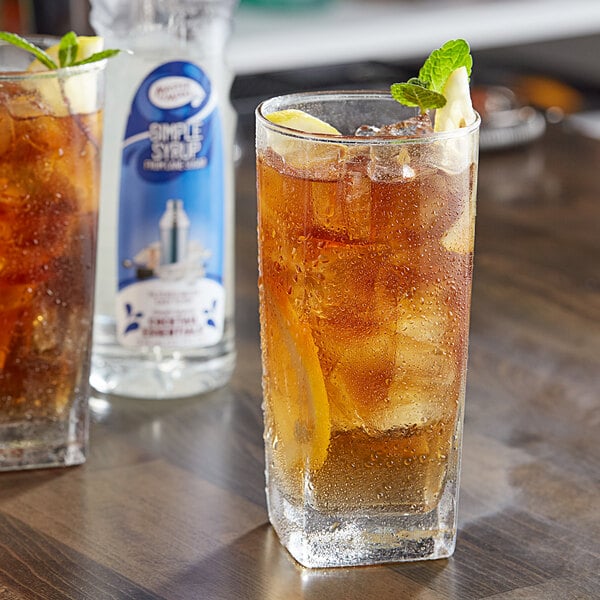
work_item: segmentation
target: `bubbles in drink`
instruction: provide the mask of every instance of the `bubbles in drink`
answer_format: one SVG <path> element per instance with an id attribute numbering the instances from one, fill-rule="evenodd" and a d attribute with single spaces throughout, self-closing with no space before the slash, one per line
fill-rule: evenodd
<path id="1" fill-rule="evenodd" d="M 442 486 L 464 385 L 471 254 L 464 240 L 472 240 L 471 198 L 472 176 L 469 168 L 451 174 L 438 168 L 435 144 L 369 144 L 374 137 L 419 137 L 433 132 L 428 117 L 416 117 L 403 122 L 382 126 L 363 125 L 356 132 L 366 143 L 340 146 L 321 154 L 302 140 L 302 161 L 298 161 L 300 145 L 292 150 L 281 145 L 259 154 L 258 165 L 261 294 L 272 302 L 284 296 L 295 315 L 286 322 L 302 328 L 304 339 L 310 340 L 312 370 L 318 370 L 328 409 L 330 436 L 323 463 L 310 471 L 311 503 L 318 509 L 397 507 L 423 512 L 435 506 Z M 267 355 L 264 366 L 265 412 L 279 441 L 295 429 L 278 421 L 277 415 L 289 413 L 289 403 L 304 401 L 292 394 L 286 397 L 287 411 L 273 405 L 281 400 L 273 390 L 287 378 Z M 286 470 L 285 460 L 275 452 L 273 471 L 279 473 L 283 489 L 300 503 L 303 490 L 302 469 Z M 267 338 L 282 324 L 273 320 L 272 311 L 261 311 L 262 334 Z M 308 443 L 297 436 L 285 443 L 299 446 Z M 293 409 L 301 414 L 306 406 Z"/>
<path id="2" fill-rule="evenodd" d="M 100 114 L 59 117 L 47 113 L 43 104 L 32 90 L 9 84 L 0 91 L 0 150 L 0 419 L 6 422 L 21 418 L 58 418 L 76 395 L 88 387 L 81 369 L 81 354 L 87 351 L 91 327 L 90 296 L 93 286 L 94 242 L 98 191 Z"/>

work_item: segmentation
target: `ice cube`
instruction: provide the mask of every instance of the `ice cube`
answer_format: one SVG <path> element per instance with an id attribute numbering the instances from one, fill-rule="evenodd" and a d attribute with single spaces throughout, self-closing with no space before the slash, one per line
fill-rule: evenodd
<path id="1" fill-rule="evenodd" d="M 373 417 L 372 426 L 380 431 L 384 431 L 422 427 L 428 423 L 445 421 L 452 422 L 459 404 L 460 386 L 455 384 L 434 384 L 426 385 L 422 382 L 414 382 L 410 380 L 394 379 L 389 388 L 389 399 Z"/>
<path id="2" fill-rule="evenodd" d="M 305 271 L 306 300 L 313 314 L 333 325 L 346 328 L 361 327 L 364 322 L 377 321 L 381 319 L 389 320 L 393 316 L 380 313 L 375 305 L 375 292 L 378 275 L 386 261 L 389 252 L 386 244 L 345 243 L 313 238 L 307 241 Z"/>
<path id="3" fill-rule="evenodd" d="M 388 144 L 372 144 L 370 148 L 370 161 L 368 167 L 368 172 L 371 179 L 377 182 L 402 182 L 411 180 L 417 175 L 415 164 L 420 164 L 422 149 L 419 145 L 411 145 L 399 143 L 390 143 Z M 420 138 L 433 132 L 430 119 L 427 115 L 420 115 L 404 121 L 383 126 L 379 130 L 376 136 L 391 137 L 405 139 Z"/>
<path id="4" fill-rule="evenodd" d="M 39 304 L 37 308 L 37 314 L 33 320 L 32 337 L 33 347 L 37 352 L 42 353 L 52 350 L 58 346 L 64 326 L 61 322 L 60 317 L 59 306 L 49 297 L 46 301 Z"/>
<path id="5" fill-rule="evenodd" d="M 299 137 L 285 136 L 278 132 L 266 130 L 266 140 L 262 143 L 268 147 L 264 156 L 267 162 L 275 165 L 279 159 L 281 166 L 277 169 L 286 175 L 308 179 L 331 180 L 337 178 L 348 150 L 347 145 L 336 143 L 319 143 L 310 139 L 306 139 Z M 279 158 L 273 158 L 273 154 Z"/>
<path id="6" fill-rule="evenodd" d="M 0 314 L 13 310 L 21 308 L 31 302 L 33 287 L 28 284 L 24 284 L 16 285 L 2 282 L 1 267 L 0 270 Z M 0 264 L 1 266 L 2 259 L 0 259 Z"/>
<path id="7" fill-rule="evenodd" d="M 371 181 L 365 174 L 354 170 L 348 170 L 343 178 L 342 191 L 344 203 L 345 226 L 350 240 L 369 240 L 371 236 Z"/>
<path id="8" fill-rule="evenodd" d="M 457 365 L 450 350 L 445 349 L 435 344 L 425 341 L 420 341 L 412 337 L 399 335 L 396 338 L 396 353 L 394 381 L 398 387 L 409 384 L 416 386 L 425 390 L 448 386 L 456 379 L 456 373 Z"/>
<path id="9" fill-rule="evenodd" d="M 332 426 L 337 429 L 350 429 L 367 426 L 373 413 L 387 400 L 389 386 L 393 378 L 395 349 L 393 332 L 383 324 L 365 319 L 360 327 L 355 323 L 353 328 L 324 326 L 319 329 L 320 334 L 316 339 L 331 407 Z"/>
<path id="10" fill-rule="evenodd" d="M 416 177 L 415 168 L 411 163 L 416 163 L 421 151 L 419 146 L 413 146 L 398 144 L 392 142 L 383 144 L 370 144 L 370 159 L 367 169 L 370 178 L 375 182 L 406 181 Z M 391 137 L 403 139 L 419 138 L 433 133 L 433 129 L 428 115 L 419 115 L 403 121 L 378 127 L 370 125 L 362 125 L 356 131 L 356 135 L 372 138 L 385 137 Z"/>
<path id="11" fill-rule="evenodd" d="M 471 190 L 465 189 L 461 211 L 459 216 L 455 222 L 446 230 L 442 237 L 441 242 L 442 246 L 449 251 L 461 254 L 467 254 L 473 252 L 474 246 L 475 212 L 476 214 L 476 187 L 474 182 Z M 476 170 L 473 175 L 476 177 Z"/>
<path id="12" fill-rule="evenodd" d="M 397 330 L 399 334 L 407 337 L 417 342 L 433 344 L 441 344 L 450 321 L 448 313 L 448 307 L 442 306 L 438 310 L 402 312 L 397 321 Z"/>
<path id="13" fill-rule="evenodd" d="M 386 402 L 381 404 L 374 421 L 377 427 L 387 430 L 422 425 L 427 422 L 443 420 L 456 412 L 462 380 L 461 375 L 462 363 L 451 345 L 447 344 L 447 333 L 434 310 L 428 315 L 423 314 L 414 318 L 403 318 L 399 324 L 399 330 L 404 331 L 396 335 L 395 360 L 394 369 L 388 389 L 388 397 Z"/>
<path id="14" fill-rule="evenodd" d="M 399 300 L 396 315 L 396 330 L 399 335 L 408 337 L 415 342 L 432 345 L 436 351 L 451 353 L 455 342 L 458 329 L 460 325 L 460 316 L 452 302 L 451 288 L 454 287 L 454 282 L 446 278 L 439 278 L 435 282 L 427 284 L 419 281 L 411 292 Z"/>
<path id="15" fill-rule="evenodd" d="M 14 125 L 12 119 L 7 111 L 0 109 L 0 156 L 4 155 L 5 153 L 9 151 L 14 140 Z"/>
<path id="16" fill-rule="evenodd" d="M 15 328 L 21 314 L 22 309 L 31 302 L 33 288 L 28 285 L 17 285 L 7 284 L 2 282 L 2 258 L 0 258 L 0 371 L 1 371 L 7 358 L 13 340 Z"/>
<path id="17" fill-rule="evenodd" d="M 2 101 L 11 116 L 15 119 L 26 119 L 38 117 L 42 112 L 39 96 L 34 89 L 28 90 L 23 87 L 19 89 L 15 87 L 12 88 L 11 93 L 7 93 L 2 99 Z"/>
<path id="18" fill-rule="evenodd" d="M 406 138 L 421 137 L 432 134 L 434 131 L 430 118 L 428 114 L 419 114 L 403 121 L 381 126 L 366 124 L 359 126 L 355 132 L 355 136 L 362 137 L 399 137 Z"/>
<path id="19" fill-rule="evenodd" d="M 410 163 L 411 161 L 410 151 L 406 148 L 395 146 L 378 146 L 376 145 L 371 147 L 370 161 L 367 170 L 370 178 L 375 182 L 403 182 L 412 180 L 416 175 L 414 170 Z"/>
<path id="20" fill-rule="evenodd" d="M 351 161 L 344 166 L 344 171 L 336 182 L 324 182 L 316 181 L 312 183 L 311 195 L 312 205 L 312 229 L 315 235 L 341 241 L 369 241 L 371 232 L 371 182 L 363 167 Z"/>
<path id="21" fill-rule="evenodd" d="M 408 138 L 421 137 L 432 134 L 434 130 L 428 114 L 420 114 L 406 120 L 392 124 L 386 125 L 380 128 L 379 135 L 381 135 Z"/>
<path id="22" fill-rule="evenodd" d="M 358 137 L 373 137 L 379 135 L 381 131 L 379 127 L 372 125 L 360 125 L 356 130 L 354 135 Z"/>

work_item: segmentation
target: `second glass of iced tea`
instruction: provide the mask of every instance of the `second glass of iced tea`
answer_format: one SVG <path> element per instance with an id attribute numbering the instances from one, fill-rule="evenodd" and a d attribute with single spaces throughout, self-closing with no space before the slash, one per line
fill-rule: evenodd
<path id="1" fill-rule="evenodd" d="M 0 470 L 65 466 L 83 463 L 87 453 L 89 376 L 102 124 L 103 82 L 104 62 L 49 71 L 28 71 L 32 56 L 10 45 L 0 44 L 0 262 Z M 36 43 L 45 46 L 54 44 L 56 40 L 35 39 Z"/>
<path id="2" fill-rule="evenodd" d="M 265 102 L 257 108 L 257 159 L 259 268 L 268 512 L 282 543 L 300 563 L 313 568 L 447 557 L 453 553 L 456 534 L 456 514 L 467 355 L 474 230 L 479 118 L 472 125 L 451 132 L 434 133 L 425 121 L 384 93 L 366 91 L 285 95 Z M 336 127 L 343 135 L 302 133 L 273 123 L 266 118 L 273 112 L 298 108 Z"/>

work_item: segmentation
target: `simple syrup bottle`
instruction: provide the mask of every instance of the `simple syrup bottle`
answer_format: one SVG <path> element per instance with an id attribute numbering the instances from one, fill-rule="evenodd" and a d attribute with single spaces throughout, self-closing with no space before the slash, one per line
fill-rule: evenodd
<path id="1" fill-rule="evenodd" d="M 233 255 L 233 138 L 236 118 L 228 100 L 232 78 L 224 60 L 224 47 L 229 35 L 234 4 L 228 0 L 93 0 L 91 20 L 98 34 L 105 37 L 107 46 L 127 49 L 108 65 L 100 216 L 91 383 L 97 391 L 124 396 L 156 399 L 192 396 L 218 387 L 229 381 L 235 362 L 233 319 L 234 304 Z"/>

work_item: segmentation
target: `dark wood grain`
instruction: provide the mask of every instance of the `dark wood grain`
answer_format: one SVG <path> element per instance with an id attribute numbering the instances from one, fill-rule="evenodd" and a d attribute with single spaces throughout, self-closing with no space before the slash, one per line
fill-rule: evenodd
<path id="1" fill-rule="evenodd" d="M 458 546 L 453 559 L 367 568 L 307 571 L 298 566 L 281 547 L 267 521 L 264 494 L 260 373 L 256 281 L 256 221 L 252 141 L 246 137 L 246 152 L 238 170 L 237 223 L 237 370 L 230 385 L 199 399 L 167 402 L 96 398 L 92 402 L 91 454 L 86 465 L 65 470 L 1 473 L 0 477 L 0 599 L 101 599 L 310 600 L 388 598 L 431 600 L 572 600 L 600 598 L 600 176 L 600 143 L 570 134 L 555 125 L 543 140 L 529 147 L 481 157 L 475 269 Z"/>

